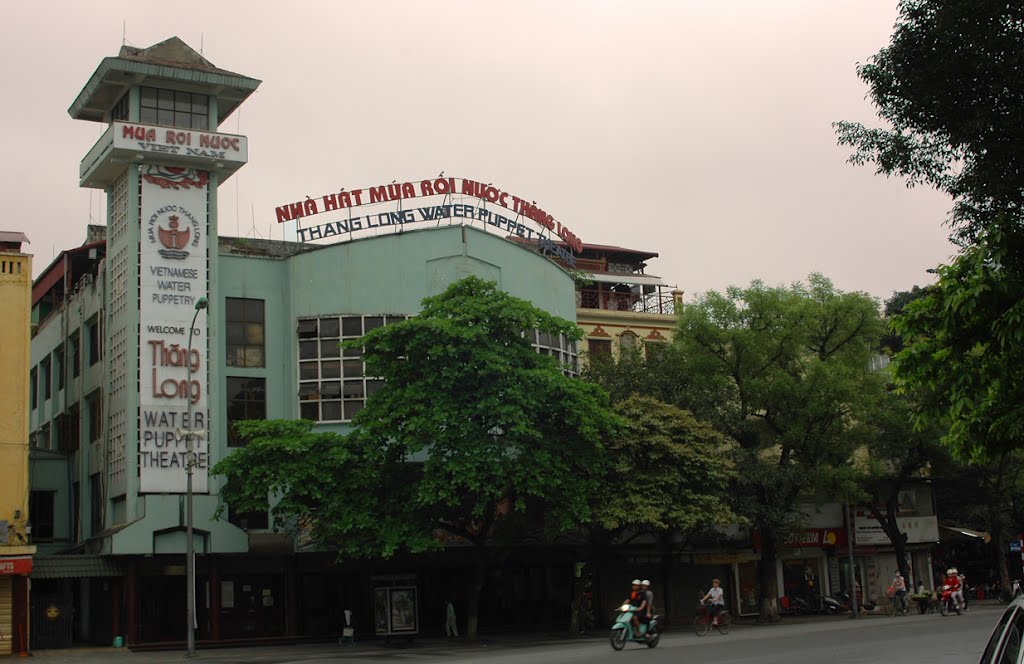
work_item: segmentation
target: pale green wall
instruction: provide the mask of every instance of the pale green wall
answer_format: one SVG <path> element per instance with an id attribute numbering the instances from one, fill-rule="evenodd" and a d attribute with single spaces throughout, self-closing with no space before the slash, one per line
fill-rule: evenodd
<path id="1" fill-rule="evenodd" d="M 298 418 L 296 320 L 301 317 L 336 314 L 417 314 L 423 298 L 440 292 L 453 282 L 471 274 L 496 281 L 502 289 L 556 315 L 575 321 L 575 288 L 570 275 L 549 260 L 500 237 L 478 229 L 447 226 L 318 247 L 284 259 L 221 253 L 211 268 L 210 353 L 211 462 L 215 463 L 228 453 L 225 413 L 227 375 L 266 377 L 268 418 Z M 169 534 L 154 539 L 153 532 L 178 526 L 183 512 L 182 497 L 175 495 L 137 496 L 137 481 L 134 477 L 136 432 L 131 432 L 126 526 L 109 540 L 107 553 L 120 554 L 169 552 L 183 548 L 183 535 Z M 75 457 L 68 460 L 55 453 L 33 455 L 32 488 L 57 490 L 55 528 L 66 539 L 70 526 L 69 478 L 80 481 L 83 535 L 89 536 L 89 467 L 98 464 L 97 452 L 84 443 Z M 265 367 L 254 369 L 224 367 L 226 297 L 257 298 L 265 301 Z M 209 532 L 210 552 L 245 551 L 247 534 L 224 521 L 211 522 L 222 480 L 210 478 L 211 495 L 195 497 L 196 529 Z M 60 343 L 64 333 L 58 316 L 46 321 L 32 345 L 33 364 Z M 104 383 L 103 362 L 89 369 L 83 353 L 83 376 L 68 403 Z M 84 320 L 100 308 L 100 292 L 89 292 L 71 301 L 75 314 L 71 329 L 78 325 L 77 307 L 83 307 Z M 56 412 L 48 402 L 33 414 L 33 429 Z M 83 401 L 82 432 L 88 432 L 87 410 Z M 322 426 L 342 431 L 349 427 L 335 424 Z M 137 408 L 137 392 L 130 397 L 131 408 Z M 202 541 L 197 535 L 197 550 L 202 551 Z"/>
<path id="2" fill-rule="evenodd" d="M 228 296 L 265 299 L 267 367 L 260 369 L 237 369 L 217 365 L 221 373 L 216 382 L 217 403 L 226 403 L 226 376 L 257 376 L 267 378 L 267 418 L 298 418 L 298 383 L 296 321 L 303 317 L 336 314 L 410 314 L 419 312 L 423 298 L 440 293 L 454 281 L 472 275 L 495 281 L 504 291 L 526 300 L 551 313 L 576 322 L 575 287 L 569 274 L 547 259 L 491 233 L 469 227 L 445 226 L 328 245 L 281 260 L 222 253 L 219 260 L 218 312 L 213 315 L 223 340 L 225 300 Z M 228 451 L 224 427 L 217 427 L 215 460 Z M 211 412 L 212 422 L 223 421 L 224 412 Z M 334 424 L 323 427 L 343 431 L 350 427 Z"/>

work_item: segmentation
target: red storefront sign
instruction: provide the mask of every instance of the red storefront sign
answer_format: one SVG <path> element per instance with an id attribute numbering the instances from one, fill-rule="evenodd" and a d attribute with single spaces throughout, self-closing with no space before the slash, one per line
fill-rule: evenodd
<path id="1" fill-rule="evenodd" d="M 791 548 L 820 547 L 831 547 L 844 546 L 846 542 L 846 532 L 841 528 L 814 528 L 799 530 L 792 533 L 780 545 Z"/>
<path id="2" fill-rule="evenodd" d="M 0 575 L 22 575 L 31 573 L 32 569 L 32 557 L 23 557 L 11 558 L 0 557 Z"/>

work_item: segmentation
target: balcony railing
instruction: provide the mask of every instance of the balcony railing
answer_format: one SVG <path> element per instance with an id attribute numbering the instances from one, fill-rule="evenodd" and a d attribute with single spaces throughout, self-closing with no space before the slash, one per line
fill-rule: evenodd
<path id="1" fill-rule="evenodd" d="M 657 292 L 649 294 L 623 293 L 614 291 L 594 289 L 579 289 L 576 294 L 577 308 L 608 310 L 650 314 L 676 314 L 674 299 L 670 293 Z"/>

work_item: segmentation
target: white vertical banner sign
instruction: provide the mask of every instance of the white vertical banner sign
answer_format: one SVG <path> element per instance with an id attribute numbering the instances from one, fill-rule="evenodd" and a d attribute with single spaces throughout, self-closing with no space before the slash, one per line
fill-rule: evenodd
<path id="1" fill-rule="evenodd" d="M 208 174 L 204 171 L 143 164 L 141 174 L 141 203 L 139 377 L 139 461 L 140 493 L 186 493 L 187 441 L 182 434 L 190 429 L 208 430 L 207 389 L 208 334 L 207 311 L 201 312 L 192 331 L 192 353 L 188 353 L 189 333 L 197 301 L 207 293 Z M 195 460 L 193 486 L 196 493 L 208 492 L 209 446 L 205 438 L 194 440 Z M 189 403 L 193 418 L 189 422 Z"/>

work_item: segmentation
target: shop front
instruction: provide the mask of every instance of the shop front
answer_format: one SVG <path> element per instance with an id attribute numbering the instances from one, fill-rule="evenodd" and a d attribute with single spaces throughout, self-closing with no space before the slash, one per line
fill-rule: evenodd
<path id="1" fill-rule="evenodd" d="M 866 510 L 854 510 L 855 554 L 857 565 L 862 569 L 860 582 L 866 599 L 884 602 L 887 588 L 891 584 L 899 564 L 890 540 L 874 517 Z M 897 524 L 901 533 L 907 536 L 903 561 L 908 571 L 907 586 L 915 589 L 922 582 L 927 590 L 934 589 L 931 554 L 933 546 L 939 539 L 939 530 L 936 516 L 916 514 L 897 518 Z"/>
<path id="2" fill-rule="evenodd" d="M 0 655 L 26 654 L 28 647 L 28 575 L 32 569 L 33 560 L 31 555 L 17 555 L 15 556 L 0 556 Z"/>
<path id="3" fill-rule="evenodd" d="M 830 594 L 834 588 L 840 586 L 837 561 L 845 549 L 847 540 L 844 529 L 840 527 L 805 528 L 792 532 L 782 544 L 779 565 L 779 580 L 780 596 L 788 598 L 788 604 L 799 603 L 807 609 L 814 611 L 820 610 L 822 598 Z"/>
<path id="4" fill-rule="evenodd" d="M 693 554 L 695 566 L 708 568 L 708 573 L 702 575 L 709 579 L 713 577 L 721 580 L 725 596 L 730 599 L 726 604 L 738 615 L 753 615 L 759 612 L 758 598 L 761 592 L 761 587 L 758 571 L 760 555 L 749 551 L 739 552 L 703 553 Z M 707 588 L 701 587 L 706 592 Z"/>

